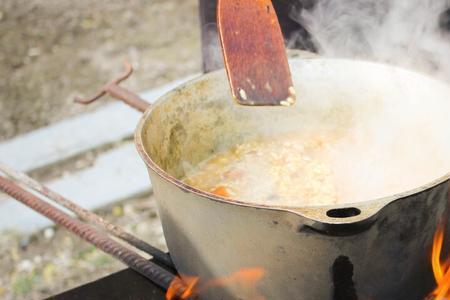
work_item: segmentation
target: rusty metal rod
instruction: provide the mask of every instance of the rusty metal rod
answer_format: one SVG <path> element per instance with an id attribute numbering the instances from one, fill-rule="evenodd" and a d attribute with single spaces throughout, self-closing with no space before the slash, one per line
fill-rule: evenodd
<path id="1" fill-rule="evenodd" d="M 64 227 L 86 241 L 94 245 L 101 250 L 111 255 L 150 280 L 160 287 L 166 290 L 170 286 L 176 290 L 176 295 L 182 295 L 186 288 L 185 283 L 178 277 L 159 266 L 147 260 L 135 252 L 123 246 L 105 235 L 100 233 L 91 226 L 79 220 L 74 218 L 31 193 L 27 191 L 6 177 L 0 176 L 0 190 L 4 192 L 37 212 L 45 216 L 54 222 Z"/>
<path id="2" fill-rule="evenodd" d="M 114 98 L 122 101 L 132 107 L 141 112 L 145 112 L 150 104 L 138 95 L 125 88 L 121 87 L 119 84 L 123 81 L 129 78 L 133 72 L 133 67 L 128 61 L 124 61 L 125 69 L 124 73 L 103 86 L 96 94 L 88 98 L 75 97 L 74 102 L 82 104 L 89 104 L 94 102 L 102 97 L 107 94 Z"/>
<path id="3" fill-rule="evenodd" d="M 150 245 L 144 241 L 127 232 L 122 228 L 116 225 L 110 223 L 94 213 L 81 207 L 72 201 L 57 193 L 23 173 L 16 171 L 9 167 L 1 163 L 0 164 L 0 171 L 7 175 L 8 177 L 41 194 L 53 201 L 75 213 L 80 218 L 86 221 L 91 222 L 115 236 L 125 241 L 134 247 L 147 253 L 155 258 L 155 259 L 169 267 L 174 267 L 173 263 L 169 255 L 158 249 Z"/>

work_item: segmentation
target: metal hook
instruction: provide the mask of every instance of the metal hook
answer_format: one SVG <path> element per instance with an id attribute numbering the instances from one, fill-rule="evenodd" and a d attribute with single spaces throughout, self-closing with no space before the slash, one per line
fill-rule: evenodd
<path id="1" fill-rule="evenodd" d="M 131 76 L 133 72 L 133 68 L 131 64 L 126 60 L 124 62 L 125 72 L 121 75 L 105 85 L 93 96 L 89 98 L 84 99 L 80 97 L 75 97 L 74 102 L 86 105 L 94 102 L 105 95 L 108 94 L 113 97 L 126 103 L 139 111 L 144 112 L 149 105 L 147 102 L 134 93 L 126 89 L 119 86 L 121 82 L 127 79 Z"/>

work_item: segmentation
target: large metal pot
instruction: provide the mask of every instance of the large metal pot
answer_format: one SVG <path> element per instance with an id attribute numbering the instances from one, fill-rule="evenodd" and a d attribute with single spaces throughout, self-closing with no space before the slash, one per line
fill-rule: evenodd
<path id="1" fill-rule="evenodd" d="M 180 274 L 199 276 L 203 280 L 225 276 L 246 267 L 264 268 L 266 276 L 258 283 L 258 291 L 268 299 L 346 299 L 412 300 L 424 298 L 434 286 L 430 263 L 431 242 L 438 223 L 449 216 L 449 160 L 442 161 L 442 153 L 449 154 L 450 126 L 443 126 L 441 121 L 450 115 L 450 86 L 416 73 L 388 66 L 368 62 L 314 58 L 290 60 L 291 68 L 298 95 L 298 103 L 295 108 L 254 108 L 237 106 L 232 102 L 226 75 L 223 70 L 205 75 L 167 94 L 145 112 L 136 132 L 135 140 L 140 154 L 147 165 L 157 200 L 164 233 L 171 256 Z M 348 129 L 366 123 L 376 126 L 388 126 L 393 131 L 399 130 L 397 144 L 406 146 L 401 155 L 406 155 L 416 147 L 421 148 L 418 162 L 435 165 L 436 171 L 420 185 L 375 199 L 353 199 L 348 204 L 328 206 L 288 207 L 253 205 L 219 197 L 184 184 L 180 180 L 184 175 L 184 164 L 195 165 L 214 154 L 245 140 L 261 136 L 268 136 L 309 126 L 338 126 Z M 225 286 L 209 290 L 203 297 L 207 299 L 245 299 L 249 296 Z M 399 108 L 398 123 L 386 124 L 376 118 L 380 111 L 394 111 Z M 399 165 L 396 170 L 399 177 L 412 171 L 409 167 L 403 168 Z M 403 130 L 409 124 L 418 124 L 420 129 Z M 431 145 L 431 137 L 437 137 L 438 144 Z"/>

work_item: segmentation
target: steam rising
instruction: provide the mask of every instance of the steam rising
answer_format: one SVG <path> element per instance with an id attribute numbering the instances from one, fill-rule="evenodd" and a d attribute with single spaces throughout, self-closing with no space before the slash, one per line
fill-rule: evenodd
<path id="1" fill-rule="evenodd" d="M 244 118 L 254 121 L 241 127 L 257 128 L 261 136 L 277 136 L 281 133 L 315 129 L 319 132 L 339 132 L 340 138 L 328 142 L 327 151 L 340 203 L 354 203 L 410 191 L 448 177 L 450 169 L 450 89 L 448 85 L 411 72 L 376 64 L 338 60 L 301 60 L 291 62 L 291 70 L 299 97 L 298 105 L 288 110 L 270 110 L 229 106 L 236 123 Z M 429 74 L 443 81 L 450 82 L 450 30 L 447 19 L 450 6 L 450 0 L 317 0 L 313 8 L 292 11 L 291 17 L 307 29 L 313 38 L 321 56 L 336 58 L 346 58 L 377 61 Z M 324 204 L 312 199 L 286 199 L 277 204 L 298 206 Z M 259 200 L 249 198 L 267 192 L 256 183 L 247 185 L 249 199 L 240 199 L 255 203 Z M 256 166 L 247 169 L 263 179 L 265 188 L 273 186 L 273 181 Z M 226 96 L 222 101 L 231 102 Z M 219 129 L 216 134 L 224 135 Z M 226 85 L 224 81 L 216 86 Z M 266 124 L 260 120 L 270 120 Z"/>
<path id="2" fill-rule="evenodd" d="M 315 7 L 309 10 L 292 11 L 291 18 L 303 25 L 311 34 L 321 54 L 328 57 L 369 59 L 388 63 L 425 72 L 450 82 L 450 33 L 442 24 L 443 13 L 450 8 L 450 0 L 317 0 Z"/>
<path id="3" fill-rule="evenodd" d="M 212 143 L 218 156 L 210 156 L 211 151 L 205 151 L 203 164 L 193 160 L 192 168 L 184 167 L 184 174 L 188 174 L 188 183 L 202 190 L 211 191 L 220 185 L 230 189 L 230 195 L 237 200 L 253 203 L 295 207 L 354 203 L 401 194 L 448 179 L 450 168 L 450 128 L 449 124 L 450 106 L 450 85 L 415 72 L 376 63 L 337 59 L 300 59 L 291 61 L 291 68 L 296 89 L 299 96 L 297 105 L 289 108 L 261 108 L 237 106 L 230 99 L 225 74 L 216 73 L 215 81 L 210 84 L 215 87 L 203 97 L 193 97 L 204 121 L 197 124 L 200 115 L 188 118 L 181 123 L 190 127 L 185 131 L 201 137 L 208 147 Z M 229 155 L 221 156 L 224 151 L 244 141 L 243 149 L 250 149 L 249 154 L 254 155 L 256 159 L 246 160 L 233 152 Z M 259 151 L 244 144 L 260 137 L 266 138 L 267 143 L 260 146 L 267 150 Z M 287 145 L 276 142 L 283 134 L 293 135 Z M 238 175 L 232 176 L 228 167 L 233 163 Z M 266 163 L 272 156 L 276 158 L 268 168 Z M 186 144 L 191 146 L 193 138 L 187 137 Z M 224 117 L 220 122 L 209 116 Z M 220 114 L 214 109 L 219 109 L 216 103 L 220 103 Z M 186 166 L 190 161 L 186 159 L 182 162 Z M 198 144 L 194 151 L 199 152 Z"/>

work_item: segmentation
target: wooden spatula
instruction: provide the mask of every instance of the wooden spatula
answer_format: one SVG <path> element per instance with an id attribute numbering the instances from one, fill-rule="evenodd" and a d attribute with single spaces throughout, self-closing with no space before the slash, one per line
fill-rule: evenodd
<path id="1" fill-rule="evenodd" d="M 295 104 L 295 91 L 293 87 L 291 75 L 286 54 L 283 37 L 276 13 L 270 0 L 218 0 L 218 8 L 217 12 L 218 26 L 226 68 L 233 96 L 240 105 L 265 106 L 275 106 L 280 105 L 289 106 Z"/>

